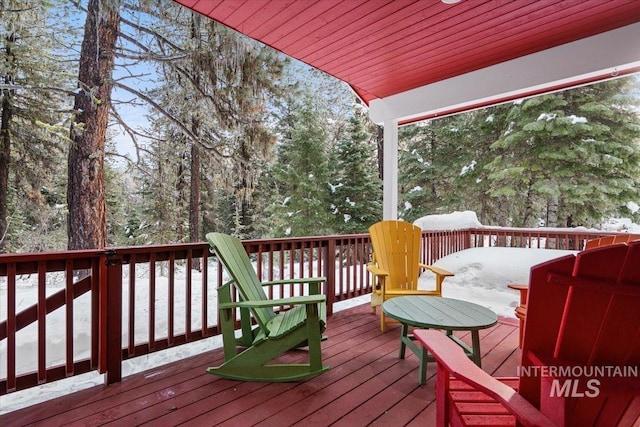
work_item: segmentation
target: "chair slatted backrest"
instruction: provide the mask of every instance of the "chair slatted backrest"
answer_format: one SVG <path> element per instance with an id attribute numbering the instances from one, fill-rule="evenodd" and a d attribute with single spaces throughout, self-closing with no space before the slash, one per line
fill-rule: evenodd
<path id="1" fill-rule="evenodd" d="M 416 290 L 418 285 L 421 240 L 422 230 L 418 227 L 405 221 L 387 220 L 376 223 L 369 228 L 369 232 L 374 254 L 374 260 L 382 270 L 388 271 L 389 275 L 385 281 L 386 289 L 399 289 Z"/>
<path id="2" fill-rule="evenodd" d="M 529 354 L 535 354 L 537 358 L 569 361 L 576 366 L 640 366 L 640 360 L 640 258 L 640 242 L 634 242 L 598 247 L 544 263 L 532 268 L 529 289 L 528 309 L 524 337 L 522 366 L 532 366 Z M 571 408 L 571 416 L 579 423 L 597 424 L 599 414 L 610 412 L 621 414 L 634 397 L 622 395 L 614 398 L 602 396 L 590 399 L 577 399 Z M 539 406 L 541 400 L 539 379 L 529 375 L 521 375 L 520 392 L 526 399 Z"/>
<path id="3" fill-rule="evenodd" d="M 623 233 L 613 236 L 609 236 L 598 238 L 593 239 L 586 241 L 584 249 L 593 249 L 591 248 L 602 246 L 620 243 L 627 243 L 635 241 L 640 239 L 640 234 Z"/>
<path id="4" fill-rule="evenodd" d="M 242 299 L 246 301 L 263 301 L 268 299 L 267 296 L 253 267 L 241 241 L 236 237 L 220 233 L 209 233 L 206 237 L 212 248 L 229 273 Z M 251 308 L 252 313 L 258 323 L 263 330 L 267 331 L 267 324 L 275 315 L 274 311 L 270 308 Z"/>

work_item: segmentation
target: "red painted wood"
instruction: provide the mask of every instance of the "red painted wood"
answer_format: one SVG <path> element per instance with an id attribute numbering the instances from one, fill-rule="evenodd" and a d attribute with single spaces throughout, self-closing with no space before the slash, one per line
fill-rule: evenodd
<path id="1" fill-rule="evenodd" d="M 498 34 L 489 37 L 485 34 L 472 37 L 466 44 L 450 45 L 448 50 L 444 47 L 440 50 L 436 48 L 420 56 L 416 52 L 394 57 L 394 61 L 387 67 L 379 68 L 377 74 L 371 73 L 360 78 L 356 76 L 351 78 L 357 80 L 358 84 L 369 88 L 375 93 L 394 93 L 400 91 L 405 87 L 418 85 L 424 81 L 424 68 L 415 65 L 416 62 L 438 64 L 437 70 L 431 74 L 435 82 L 458 75 L 462 72 L 469 72 L 501 62 L 538 51 L 540 35 L 546 33 L 556 34 L 548 29 L 556 26 L 555 22 L 549 23 L 540 23 L 539 27 L 528 24 L 504 24 L 509 26 L 510 33 Z M 563 38 L 559 36 L 546 42 L 549 47 L 565 43 L 571 41 L 579 31 L 575 30 Z M 382 80 L 383 75 L 398 75 L 399 79 L 389 80 Z M 514 52 L 512 46 L 517 46 L 518 50 Z M 381 86 L 375 86 L 376 81 L 381 83 Z"/>
<path id="2" fill-rule="evenodd" d="M 410 355 L 404 360 L 398 359 L 399 327 L 394 324 L 386 334 L 380 333 L 376 319 L 367 304 L 334 314 L 329 320 L 328 340 L 322 343 L 323 353 L 332 368 L 329 372 L 306 381 L 286 384 L 270 384 L 229 381 L 206 375 L 205 368 L 223 361 L 221 349 L 191 357 L 126 378 L 122 382 L 108 386 L 99 386 L 1 416 L 0 424 L 7 427 L 32 423 L 51 425 L 93 425 L 113 422 L 122 425 L 149 423 L 159 425 L 199 425 L 217 423 L 236 426 L 251 425 L 312 425 L 314 421 L 322 423 L 324 414 L 341 425 L 361 425 L 365 421 L 392 427 L 422 421 L 422 425 L 432 425 L 433 415 L 429 408 L 433 406 L 433 363 L 430 368 L 428 384 L 421 388 L 417 383 L 417 359 Z M 517 346 L 517 326 L 499 324 L 496 328 L 510 328 L 515 337 L 510 348 L 498 344 L 488 353 L 501 352 L 508 358 Z M 295 353 L 286 356 L 293 360 L 304 356 Z"/>
<path id="3" fill-rule="evenodd" d="M 640 281 L 634 281 L 640 256 L 640 242 L 599 247 L 544 263 L 532 268 L 529 287 L 528 308 L 523 347 L 522 369 L 567 366 L 623 367 L 640 365 L 640 318 L 637 314 L 637 308 L 640 304 Z M 413 333 L 438 361 L 438 425 L 447 425 L 449 416 L 453 425 L 513 425 L 513 415 L 524 425 L 574 426 L 593 425 L 618 425 L 623 419 L 628 424 L 637 423 L 640 403 L 640 384 L 635 377 L 613 378 L 609 375 L 600 376 L 588 374 L 580 377 L 560 377 L 548 370 L 544 375 L 522 371 L 518 390 L 502 386 L 492 377 L 481 371 L 466 359 L 463 352 L 438 332 L 418 330 Z M 578 380 L 581 387 L 564 396 L 553 396 L 557 380 L 564 384 L 564 379 Z M 592 392 L 587 381 L 598 379 L 596 396 L 590 396 L 584 392 Z M 458 381 L 450 381 L 454 377 L 464 382 L 462 387 Z M 504 416 L 505 408 L 510 415 Z"/>
<path id="4" fill-rule="evenodd" d="M 128 314 L 128 353 L 131 355 L 135 355 L 135 339 L 136 309 L 136 255 L 132 253 L 129 265 L 129 276 L 128 285 L 129 289 Z"/>
<path id="5" fill-rule="evenodd" d="M 203 338 L 207 336 L 208 303 L 209 299 L 208 295 L 208 268 L 204 268 L 204 266 L 208 266 L 208 251 L 203 252 L 202 261 L 203 268 L 202 273 L 202 284 L 201 282 L 202 289 L 201 293 L 202 297 L 201 305 L 202 321 L 202 325 L 201 329 Z"/>
<path id="6" fill-rule="evenodd" d="M 167 333 L 168 343 L 171 347 L 174 343 L 174 336 L 175 296 L 175 254 L 172 253 L 168 262 L 169 266 L 169 270 L 168 281 L 169 279 L 168 287 L 167 322 L 168 322 L 167 329 L 168 327 Z"/>
<path id="7" fill-rule="evenodd" d="M 16 321 L 16 283 L 15 279 L 16 273 L 16 267 L 15 263 L 12 263 L 7 266 L 7 319 L 6 323 L 7 331 L 7 368 L 6 391 L 14 391 L 16 388 L 16 374 L 15 370 L 16 366 L 16 332 L 17 328 Z"/>
<path id="8" fill-rule="evenodd" d="M 20 331 L 37 320 L 39 315 L 39 310 L 46 310 L 46 315 L 64 306 L 66 299 L 66 291 L 62 290 L 47 297 L 45 303 L 40 307 L 36 304 L 16 314 L 15 319 L 16 331 Z M 83 295 L 91 289 L 91 281 L 87 278 L 79 280 L 75 285 L 74 294 L 77 297 Z M 7 338 L 7 321 L 0 322 L 0 340 Z M 39 276 L 38 279 L 41 284 L 42 277 L 38 271 Z M 46 291 L 46 286 L 40 285 L 39 293 L 43 287 Z"/>
<path id="9" fill-rule="evenodd" d="M 354 60 L 341 65 L 336 64 L 336 72 L 354 73 L 357 78 L 366 78 L 366 74 L 361 71 L 373 66 L 375 62 L 374 54 L 377 50 L 392 51 L 394 57 L 389 57 L 390 63 L 401 62 L 403 57 L 410 56 L 411 53 L 426 54 L 421 48 L 422 44 L 429 43 L 430 48 L 428 53 L 433 56 L 440 52 L 446 52 L 447 47 L 455 49 L 457 45 L 451 39 L 462 38 L 466 39 L 482 32 L 487 37 L 486 27 L 495 26 L 514 18 L 508 14 L 516 12 L 518 15 L 536 10 L 532 5 L 532 0 L 522 2 L 506 4 L 498 8 L 498 2 L 477 2 L 472 9 L 475 15 L 484 17 L 482 26 L 469 25 L 469 14 L 450 15 L 452 13 L 445 14 L 441 7 L 435 6 L 442 12 L 438 15 L 428 15 L 417 13 L 414 16 L 415 21 L 411 20 L 402 23 L 408 27 L 412 26 L 409 31 L 399 32 L 393 32 L 390 28 L 381 33 L 379 41 L 367 43 L 372 36 L 363 37 L 354 44 L 361 51 L 348 47 L 354 57 L 362 62 L 362 67 Z M 323 59 L 323 63 L 329 64 L 333 60 L 339 59 L 332 55 Z M 380 71 L 376 71 L 379 79 Z"/>
<path id="10" fill-rule="evenodd" d="M 381 1 L 344 0 L 340 1 L 277 2 L 209 1 L 177 0 L 258 40 L 348 82 L 368 102 L 375 97 L 387 96 L 574 40 L 640 21 L 640 6 L 634 1 L 618 1 L 592 0 L 586 4 L 580 1 L 511 2 L 477 1 L 446 5 L 439 2 Z"/>
<path id="11" fill-rule="evenodd" d="M 156 255 L 155 253 L 151 255 L 149 262 L 149 306 L 148 310 L 149 314 L 148 325 L 148 340 L 149 350 L 152 351 L 155 349 L 156 336 L 155 329 L 156 324 L 155 319 L 155 310 L 156 288 Z"/>
<path id="12" fill-rule="evenodd" d="M 30 254 L 0 254 L 0 275 L 7 277 L 9 283 L 19 274 L 38 274 L 40 301 L 44 291 L 42 284 L 49 280 L 43 276 L 53 272 L 67 271 L 71 262 L 72 270 L 92 270 L 91 276 L 74 284 L 73 292 L 68 294 L 63 290 L 48 297 L 44 305 L 35 300 L 33 306 L 0 323 L 0 339 L 7 339 L 8 321 L 15 321 L 15 332 L 42 318 L 42 310 L 46 305 L 46 314 L 65 305 L 67 295 L 79 296 L 92 289 L 91 303 L 93 307 L 91 331 L 91 360 L 65 360 L 62 371 L 58 366 L 43 368 L 47 347 L 38 344 L 39 359 L 33 373 L 14 375 L 15 388 L 19 390 L 45 382 L 55 381 L 66 376 L 65 369 L 79 375 L 95 368 L 104 373 L 107 369 L 108 314 L 107 293 L 107 262 L 129 264 L 129 276 L 122 279 L 129 288 L 129 309 L 136 310 L 136 265 L 147 263 L 151 265 L 170 260 L 200 258 L 206 266 L 209 246 L 205 243 L 116 248 L 107 257 L 104 251 L 97 250 Z M 328 279 L 326 291 L 330 303 L 370 292 L 371 286 L 370 275 L 362 272 L 371 250 L 367 234 L 340 236 L 248 241 L 245 246 L 250 253 L 261 252 L 261 259 L 266 263 L 259 269 L 271 277 L 275 276 L 273 266 L 278 265 L 280 271 L 285 271 L 284 266 L 300 268 L 306 271 L 324 273 Z M 539 231 L 516 229 L 485 229 L 423 233 L 423 247 L 427 248 L 428 264 L 457 250 L 481 243 L 485 236 L 490 236 L 492 245 L 524 239 Z M 173 334 L 173 345 L 167 337 L 157 337 L 153 334 L 150 342 L 135 343 L 136 324 L 149 319 L 136 319 L 133 311 L 125 328 L 129 335 L 129 341 L 121 353 L 122 360 L 179 345 L 218 333 L 215 322 L 203 324 L 200 329 L 189 334 Z M 582 247 L 584 240 L 599 236 L 581 232 L 565 233 L 548 231 L 542 236 L 549 242 L 560 239 Z M 202 318 L 207 319 L 208 284 L 207 269 L 202 270 L 203 297 L 200 306 Z M 342 256 L 341 271 L 330 269 L 320 272 L 323 263 L 334 266 L 335 255 Z M 39 321 L 40 344 L 46 341 L 46 322 Z M 6 394 L 8 381 L 4 378 L 0 383 L 0 394 Z M 359 276 L 343 269 L 357 265 L 361 271 Z M 212 281 L 214 287 L 223 282 L 220 271 Z M 293 260 L 306 258 L 314 261 L 297 263 Z M 155 277 L 140 279 L 155 284 Z M 15 360 L 7 359 L 8 366 L 15 366 Z M 121 279 L 116 277 L 117 286 L 122 287 Z M 639 273 L 625 273 L 630 277 Z M 306 251 L 306 256 L 300 256 L 301 251 Z M 601 233 L 608 236 L 616 233 Z M 353 284 L 356 290 L 349 289 Z"/>
<path id="13" fill-rule="evenodd" d="M 74 325 L 73 316 L 74 286 L 73 282 L 74 272 L 72 260 L 67 260 L 66 267 L 65 308 L 66 319 L 65 326 L 66 331 L 65 335 L 66 345 L 66 374 L 69 376 L 73 376 L 74 361 Z"/>
<path id="14" fill-rule="evenodd" d="M 193 267 L 193 263 L 192 252 L 188 250 L 187 260 L 186 267 L 185 265 L 187 276 L 185 286 L 185 314 L 184 312 L 185 320 L 185 334 L 188 341 L 191 337 L 192 321 L 191 323 L 192 305 L 192 289 L 191 285 L 193 281 L 192 272 Z M 207 263 L 199 265 L 202 270 L 207 270 Z"/>
<path id="15" fill-rule="evenodd" d="M 106 339 L 104 351 L 106 359 L 106 375 L 105 380 L 106 384 L 112 384 L 121 380 L 122 376 L 122 299 L 122 265 L 119 261 L 107 266 L 108 278 L 106 283 L 106 304 L 104 308 L 106 311 Z"/>
<path id="16" fill-rule="evenodd" d="M 38 290 L 37 311 L 38 333 L 38 383 L 42 383 L 46 381 L 46 320 L 45 320 L 47 312 L 46 293 L 46 274 L 44 261 L 38 262 Z"/>

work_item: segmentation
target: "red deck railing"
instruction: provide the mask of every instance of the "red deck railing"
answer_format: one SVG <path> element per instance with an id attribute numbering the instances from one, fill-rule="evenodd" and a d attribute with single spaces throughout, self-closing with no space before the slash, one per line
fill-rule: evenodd
<path id="1" fill-rule="evenodd" d="M 0 361 L 0 395 L 96 370 L 106 374 L 105 381 L 109 383 L 120 381 L 122 361 L 219 334 L 216 304 L 216 289 L 226 280 L 222 270 L 210 254 L 206 243 L 134 247 L 122 247 L 99 250 L 0 255 L 0 354 L 7 354 Z M 297 277 L 325 276 L 327 280 L 323 292 L 327 295 L 328 315 L 332 313 L 335 302 L 366 294 L 371 291 L 371 279 L 365 269 L 371 253 L 368 234 L 244 241 L 245 248 L 255 262 L 259 277 L 265 281 Z M 484 228 L 450 231 L 429 231 L 423 233 L 423 263 L 431 264 L 450 253 L 477 246 L 511 246 L 568 249 L 582 249 L 586 240 L 613 233 L 599 233 L 545 229 Z M 282 285 L 271 292 L 277 295 L 300 295 L 302 288 Z M 65 343 L 52 348 L 52 341 Z"/>

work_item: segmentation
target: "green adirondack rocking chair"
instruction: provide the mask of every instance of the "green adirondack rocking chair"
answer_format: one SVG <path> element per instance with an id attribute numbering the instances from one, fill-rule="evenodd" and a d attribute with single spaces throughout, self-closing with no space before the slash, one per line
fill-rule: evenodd
<path id="1" fill-rule="evenodd" d="M 283 382 L 298 380 L 319 374 L 328 370 L 328 366 L 322 364 L 321 348 L 322 334 L 326 325 L 326 297 L 320 293 L 320 285 L 326 278 L 312 278 L 281 280 L 261 283 L 240 240 L 235 237 L 220 233 L 208 233 L 206 237 L 210 245 L 231 276 L 231 280 L 218 289 L 218 307 L 222 332 L 225 361 L 221 366 L 208 368 L 206 372 L 224 378 L 249 381 Z M 269 300 L 262 287 L 283 284 L 301 284 L 308 284 L 310 295 Z M 290 350 L 308 345 L 309 363 L 299 364 L 267 363 Z M 240 309 L 241 336 L 237 338 L 235 332 L 235 309 Z M 232 301 L 232 285 L 238 290 L 240 301 Z M 274 311 L 274 307 L 291 306 L 289 310 Z M 252 326 L 250 316 L 254 318 L 256 325 Z M 238 346 L 246 348 L 238 353 Z"/>

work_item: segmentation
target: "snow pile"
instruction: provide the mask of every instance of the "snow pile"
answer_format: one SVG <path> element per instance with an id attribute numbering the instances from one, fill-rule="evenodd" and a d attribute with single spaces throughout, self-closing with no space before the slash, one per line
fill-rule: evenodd
<path id="1" fill-rule="evenodd" d="M 640 233 L 640 225 L 633 223 L 631 219 L 627 218 L 610 218 L 602 222 L 601 229 L 605 231 L 620 232 Z"/>
<path id="2" fill-rule="evenodd" d="M 508 288 L 508 284 L 527 284 L 531 267 L 549 260 L 570 254 L 576 253 L 576 251 L 540 249 L 492 247 L 481 247 L 463 250 L 444 257 L 437 261 L 434 265 L 452 272 L 456 276 L 445 278 L 442 287 L 443 296 L 473 302 L 486 307 L 504 317 L 515 318 L 514 309 L 519 303 L 519 292 Z M 425 272 L 419 277 L 419 289 L 433 289 L 433 273 Z"/>
<path id="3" fill-rule="evenodd" d="M 413 223 L 423 230 L 457 230 L 461 229 L 482 227 L 482 225 L 479 221 L 475 212 L 471 211 L 458 211 L 448 214 L 430 215 L 419 218 Z"/>

